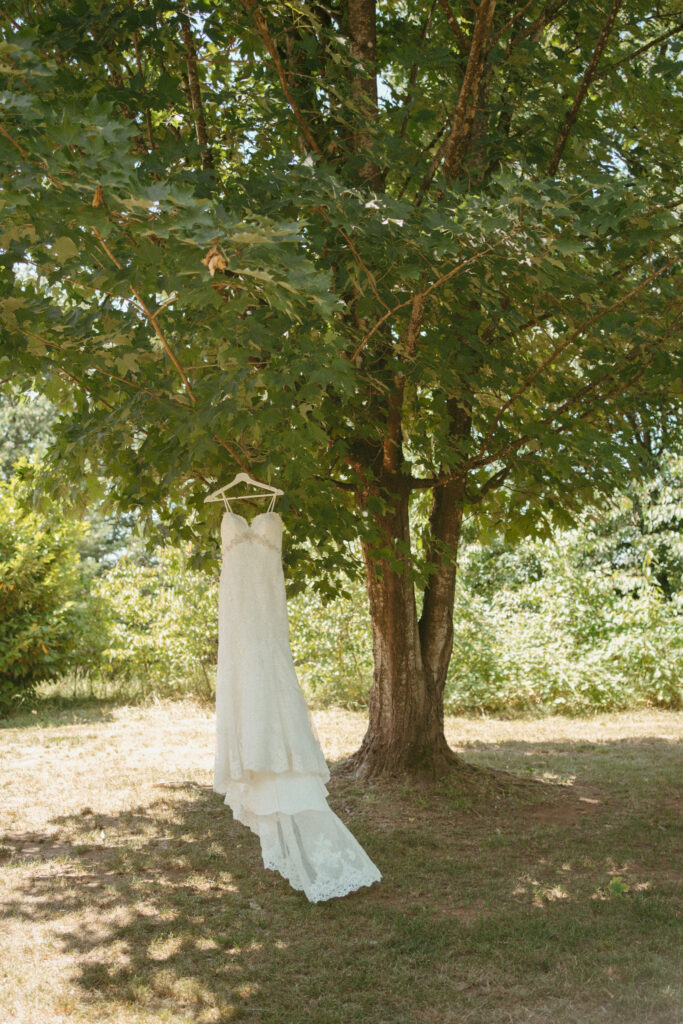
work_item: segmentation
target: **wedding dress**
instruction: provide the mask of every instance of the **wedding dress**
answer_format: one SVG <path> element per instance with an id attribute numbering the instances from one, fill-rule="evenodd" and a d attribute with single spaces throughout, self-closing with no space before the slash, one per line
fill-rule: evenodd
<path id="1" fill-rule="evenodd" d="M 222 561 L 219 596 L 219 633 L 216 701 L 216 747 L 213 790 L 223 795 L 235 818 L 259 836 L 264 867 L 277 871 L 312 902 L 338 897 L 382 879 L 379 870 L 327 803 L 329 772 L 297 678 L 290 646 L 285 586 L 281 557 L 282 521 L 278 513 L 271 510 L 256 515 L 250 524 L 241 516 L 226 510 L 221 523 Z"/>

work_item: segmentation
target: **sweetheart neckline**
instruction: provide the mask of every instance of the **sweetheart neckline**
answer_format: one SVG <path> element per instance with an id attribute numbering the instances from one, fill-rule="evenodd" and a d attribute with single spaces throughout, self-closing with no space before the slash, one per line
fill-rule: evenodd
<path id="1" fill-rule="evenodd" d="M 239 520 L 244 523 L 247 529 L 251 529 L 256 520 L 269 515 L 274 515 L 280 518 L 279 513 L 273 510 L 261 512 L 254 516 L 250 523 L 245 517 L 237 513 L 235 513 L 229 510 L 225 510 L 224 516 L 230 516 Z"/>

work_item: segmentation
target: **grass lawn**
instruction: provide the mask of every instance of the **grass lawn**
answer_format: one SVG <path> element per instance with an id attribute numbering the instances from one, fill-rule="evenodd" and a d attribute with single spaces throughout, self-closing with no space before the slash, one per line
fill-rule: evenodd
<path id="1" fill-rule="evenodd" d="M 449 719 L 448 739 L 472 763 L 504 768 L 539 782 L 503 792 L 484 782 L 473 791 L 454 781 L 431 792 L 402 782 L 369 784 L 332 780 L 330 802 L 383 872 L 383 882 L 342 899 L 312 906 L 277 875 L 262 869 L 257 839 L 233 818 L 212 788 L 213 716 L 206 707 L 187 700 L 132 707 L 93 704 L 14 717 L 0 733 L 0 1024 L 173 1024 L 245 1021 L 266 1024 L 654 1024 L 683 1022 L 680 818 L 682 713 L 642 712 L 573 720 L 558 717 L 533 721 Z M 313 714 L 323 746 L 331 763 L 353 750 L 364 732 L 364 716 L 334 710 Z"/>

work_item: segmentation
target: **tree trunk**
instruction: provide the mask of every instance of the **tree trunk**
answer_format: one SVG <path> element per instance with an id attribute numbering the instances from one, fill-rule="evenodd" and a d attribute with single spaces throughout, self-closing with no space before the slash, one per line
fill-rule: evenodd
<path id="1" fill-rule="evenodd" d="M 437 777 L 462 762 L 447 745 L 443 727 L 443 691 L 452 641 L 452 594 L 440 588 L 432 593 L 423 642 L 417 615 L 414 585 L 406 570 L 410 541 L 409 518 L 409 489 L 406 485 L 393 496 L 388 512 L 374 518 L 382 532 L 378 550 L 363 545 L 374 646 L 374 676 L 369 702 L 369 725 L 359 750 L 341 765 L 341 770 L 365 777 L 409 773 Z M 427 664 L 422 649 L 426 640 Z"/>
<path id="2" fill-rule="evenodd" d="M 443 703 L 446 680 L 453 644 L 453 617 L 458 547 L 462 523 L 465 480 L 463 475 L 437 489 L 434 494 L 430 516 L 431 540 L 430 560 L 436 568 L 425 589 L 422 612 L 419 622 L 420 640 L 424 670 L 432 703 L 437 710 L 443 730 Z"/>
<path id="3" fill-rule="evenodd" d="M 376 0 L 348 0 L 346 7 L 350 42 L 350 50 L 357 63 L 351 74 L 352 95 L 357 108 L 356 117 L 358 121 L 354 129 L 353 149 L 357 154 L 365 151 L 371 146 L 378 109 L 378 98 L 376 68 Z M 374 160 L 367 159 L 360 170 L 360 177 L 378 191 L 383 191 L 383 177 L 381 169 Z"/>

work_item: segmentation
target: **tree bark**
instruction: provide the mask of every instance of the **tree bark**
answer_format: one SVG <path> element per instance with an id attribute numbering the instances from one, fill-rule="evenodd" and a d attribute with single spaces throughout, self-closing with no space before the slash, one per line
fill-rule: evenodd
<path id="1" fill-rule="evenodd" d="M 623 4 L 623 0 L 613 0 L 601 30 L 591 59 L 583 75 L 574 101 L 564 120 L 551 156 L 548 171 L 548 176 L 554 176 L 557 172 L 569 135 L 578 117 L 579 110 L 587 94 L 608 41 L 615 21 L 620 9 Z"/>
<path id="2" fill-rule="evenodd" d="M 443 689 L 452 639 L 452 602 L 441 585 L 430 602 L 438 607 L 439 614 L 428 614 L 430 628 L 425 632 L 427 657 L 433 661 L 425 662 L 413 582 L 407 570 L 410 541 L 409 514 L 409 486 L 397 476 L 392 481 L 392 490 L 386 511 L 375 517 L 381 536 L 378 546 L 362 545 L 367 575 L 367 588 L 373 632 L 374 673 L 369 702 L 369 725 L 359 750 L 340 766 L 340 771 L 366 777 L 407 773 L 437 777 L 462 762 L 448 746 L 444 735 Z M 448 517 L 451 529 L 459 533 L 459 519 Z M 446 636 L 439 645 L 437 621 L 445 630 Z M 442 515 L 446 505 L 445 497 L 438 502 Z"/>
<path id="3" fill-rule="evenodd" d="M 419 622 L 420 642 L 424 669 L 431 700 L 437 709 L 443 728 L 443 700 L 447 674 L 453 647 L 453 616 L 456 576 L 457 557 L 462 521 L 466 477 L 462 475 L 435 490 L 430 516 L 431 542 L 430 560 L 435 564 L 435 571 L 429 580 L 424 592 L 423 607 Z"/>
<path id="4" fill-rule="evenodd" d="M 186 50 L 186 60 L 189 97 L 194 119 L 197 142 L 201 148 L 202 164 L 204 169 L 213 169 L 213 155 L 208 137 L 202 100 L 198 69 L 197 55 L 189 17 L 183 14 L 181 22 L 183 40 Z"/>
<path id="5" fill-rule="evenodd" d="M 370 148 L 372 144 L 378 109 L 378 98 L 376 68 L 376 0 L 348 0 L 347 13 L 351 53 L 357 62 L 357 66 L 352 73 L 351 83 L 353 96 L 358 112 L 357 116 L 359 121 L 354 131 L 353 148 L 356 153 L 362 153 Z M 383 175 L 378 165 L 373 159 L 366 159 L 360 171 L 360 176 L 377 191 L 383 191 Z"/>

